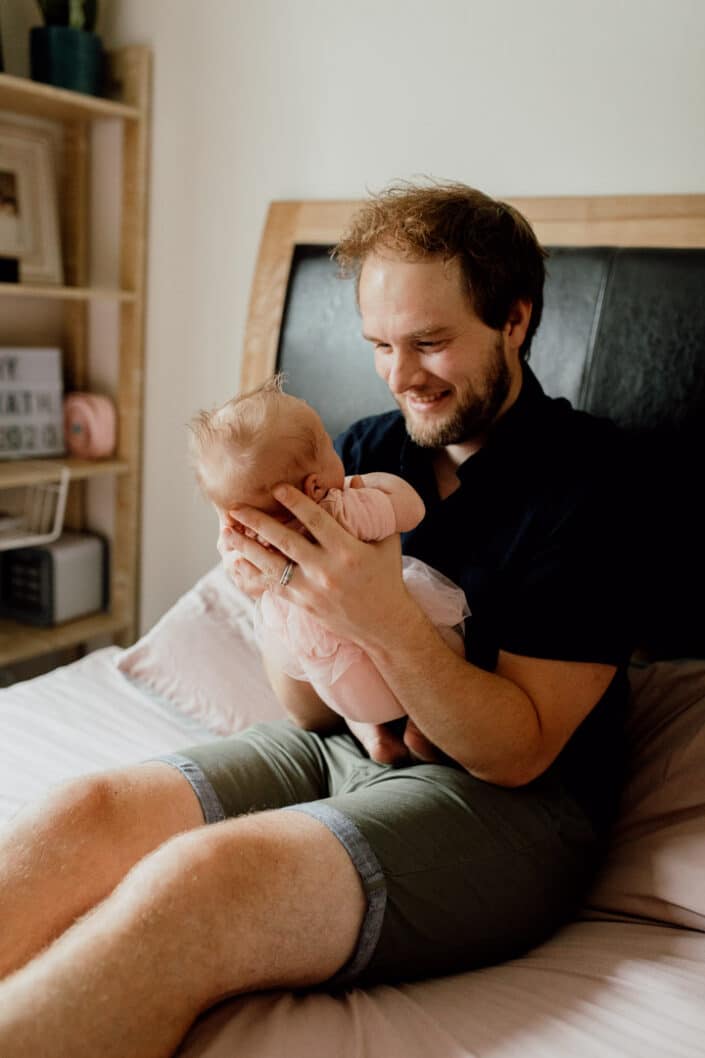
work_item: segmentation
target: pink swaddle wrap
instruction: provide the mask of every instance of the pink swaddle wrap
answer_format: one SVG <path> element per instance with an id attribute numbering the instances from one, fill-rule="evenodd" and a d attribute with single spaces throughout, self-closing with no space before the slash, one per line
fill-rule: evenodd
<path id="1" fill-rule="evenodd" d="M 64 401 L 64 433 L 67 449 L 74 456 L 87 459 L 98 459 L 112 455 L 116 446 L 116 413 L 114 404 L 108 397 L 92 393 L 76 392 L 67 395 Z"/>
<path id="2" fill-rule="evenodd" d="M 360 647 L 331 633 L 316 619 L 291 602 L 282 594 L 265 591 L 255 608 L 255 631 L 260 645 L 282 670 L 291 677 L 310 682 L 323 701 L 335 711 L 354 721 L 381 723 L 406 714 L 368 657 Z M 464 640 L 458 629 L 470 613 L 463 591 L 442 574 L 417 559 L 403 556 L 403 576 L 406 587 L 449 645 L 459 654 L 464 654 Z M 375 488 L 346 489 L 331 489 L 321 504 L 345 528 L 359 539 L 380 540 L 396 531 L 394 509 L 388 495 Z"/>

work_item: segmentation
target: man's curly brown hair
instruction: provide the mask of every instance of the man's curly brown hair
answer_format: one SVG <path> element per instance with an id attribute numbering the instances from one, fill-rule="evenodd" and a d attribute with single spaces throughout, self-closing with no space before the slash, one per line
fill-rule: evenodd
<path id="1" fill-rule="evenodd" d="M 532 303 L 531 320 L 521 350 L 522 357 L 528 358 L 531 341 L 541 319 L 547 251 L 542 248 L 528 222 L 514 207 L 460 183 L 420 185 L 398 182 L 371 197 L 354 216 L 349 228 L 332 252 L 344 275 L 358 278 L 366 257 L 382 246 L 411 260 L 439 256 L 445 261 L 458 257 L 467 286 L 468 297 L 475 312 L 486 325 L 498 330 L 504 326 L 516 301 L 526 300 Z"/>

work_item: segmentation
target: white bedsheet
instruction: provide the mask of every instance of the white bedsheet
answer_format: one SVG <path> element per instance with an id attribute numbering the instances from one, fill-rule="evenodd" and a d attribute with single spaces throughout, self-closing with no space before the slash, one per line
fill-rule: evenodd
<path id="1" fill-rule="evenodd" d="M 195 1025 L 178 1054 L 180 1058 L 337 1058 L 702 1058 L 705 1053 L 705 935 L 664 927 L 594 922 L 571 925 L 530 955 L 498 967 L 429 982 L 353 992 L 346 996 L 270 994 L 229 1001 Z"/>
<path id="2" fill-rule="evenodd" d="M 10 817 L 27 801 L 38 797 L 52 785 L 84 773 L 137 762 L 150 756 L 219 737 L 165 703 L 161 703 L 135 687 L 115 668 L 115 658 L 121 651 L 116 646 L 88 654 L 81 660 L 47 674 L 0 691 L 0 823 Z"/>
<path id="3" fill-rule="evenodd" d="M 353 992 L 345 995 L 269 993 L 225 1002 L 197 1021 L 178 1052 L 180 1058 L 379 1058 L 705 1058 L 705 934 L 665 927 L 611 922 L 582 922 L 569 926 L 528 956 L 498 967 L 439 980 Z M 39 796 L 52 784 L 88 771 L 122 765 L 217 736 L 134 687 L 114 667 L 117 648 L 107 648 L 68 667 L 0 692 L 0 821 L 8 818 L 26 801 Z"/>

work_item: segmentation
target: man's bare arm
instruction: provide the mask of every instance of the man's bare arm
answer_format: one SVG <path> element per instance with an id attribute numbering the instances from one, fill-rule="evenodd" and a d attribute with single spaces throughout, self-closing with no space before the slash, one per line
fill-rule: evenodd
<path id="1" fill-rule="evenodd" d="M 537 659 L 501 652 L 494 673 L 476 667 L 451 651 L 422 612 L 414 605 L 405 618 L 399 615 L 394 637 L 367 641 L 366 648 L 376 666 L 424 736 L 477 777 L 503 786 L 518 786 L 530 782 L 548 768 L 578 726 L 605 692 L 617 669 L 610 665 Z"/>

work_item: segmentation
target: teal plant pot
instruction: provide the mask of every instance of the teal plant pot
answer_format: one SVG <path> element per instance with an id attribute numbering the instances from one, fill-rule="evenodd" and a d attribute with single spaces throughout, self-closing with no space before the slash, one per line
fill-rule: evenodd
<path id="1" fill-rule="evenodd" d="M 103 53 L 101 40 L 95 33 L 67 26 L 43 26 L 30 29 L 30 60 L 31 78 L 36 81 L 93 95 L 100 95 L 103 82 Z"/>

